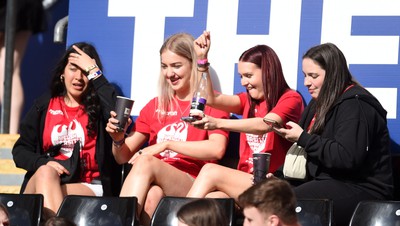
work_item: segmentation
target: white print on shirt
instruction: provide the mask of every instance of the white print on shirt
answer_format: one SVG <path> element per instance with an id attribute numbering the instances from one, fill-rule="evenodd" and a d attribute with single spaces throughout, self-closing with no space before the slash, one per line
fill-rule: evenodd
<path id="1" fill-rule="evenodd" d="M 49 112 L 51 115 L 64 115 L 63 111 L 61 110 L 56 110 L 50 109 Z"/>
<path id="2" fill-rule="evenodd" d="M 56 144 L 63 143 L 60 153 L 68 157 L 71 157 L 75 143 L 79 140 L 81 141 L 81 146 L 82 148 L 85 144 L 85 135 L 84 130 L 82 126 L 77 119 L 72 120 L 67 127 L 67 125 L 61 125 L 61 124 L 54 126 L 52 131 L 51 134 L 51 138 L 52 144 Z"/>
<path id="3" fill-rule="evenodd" d="M 156 113 L 160 113 L 161 115 L 165 115 L 166 114 L 168 116 L 176 116 L 177 115 L 177 111 L 169 111 L 167 112 L 159 110 L 161 109 L 156 109 Z"/>
<path id="4" fill-rule="evenodd" d="M 246 160 L 247 163 L 252 165 L 253 163 L 252 153 L 260 153 L 263 149 L 264 151 L 265 147 L 268 133 L 261 135 L 250 134 L 246 134 L 246 140 L 252 152 L 250 155 L 248 160 Z"/>
<path id="5" fill-rule="evenodd" d="M 267 135 L 267 132 L 266 134 L 260 135 L 250 134 L 246 134 L 246 139 L 249 146 L 253 153 L 258 153 L 262 151 L 265 147 Z"/>
<path id="6" fill-rule="evenodd" d="M 157 143 L 160 143 L 166 141 L 185 141 L 187 140 L 188 130 L 188 124 L 182 121 L 178 121 L 178 122 L 170 124 L 162 128 L 157 134 Z M 166 150 L 160 153 L 160 155 L 164 158 L 172 158 L 176 156 L 178 154 L 175 152 L 170 150 Z"/>

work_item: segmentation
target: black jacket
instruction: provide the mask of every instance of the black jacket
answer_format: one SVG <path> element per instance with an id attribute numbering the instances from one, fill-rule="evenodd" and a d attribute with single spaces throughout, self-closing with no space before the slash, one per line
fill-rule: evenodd
<path id="1" fill-rule="evenodd" d="M 12 151 L 13 157 L 17 167 L 27 170 L 21 189 L 21 193 L 24 191 L 27 183 L 30 178 L 39 167 L 45 164 L 50 160 L 44 156 L 43 143 L 43 133 L 46 114 L 50 98 L 50 94 L 45 94 L 36 100 L 21 122 L 20 129 L 20 136 L 14 146 Z M 98 126 L 96 146 L 96 153 L 95 157 L 98 164 L 102 183 L 104 196 L 118 196 L 121 188 L 121 183 L 122 167 L 116 163 L 112 153 L 112 139 L 105 130 L 106 124 L 110 116 L 110 111 L 114 109 L 116 98 L 115 88 L 110 84 L 104 76 L 100 77 L 92 81 L 94 87 L 100 100 L 101 108 L 101 120 L 98 121 Z"/>
<path id="2" fill-rule="evenodd" d="M 393 177 L 390 147 L 390 138 L 387 126 L 386 112 L 376 98 L 371 95 L 367 90 L 359 86 L 354 86 L 345 92 L 334 105 L 328 113 L 326 117 L 324 130 L 321 135 L 310 134 L 304 131 L 301 135 L 298 141 L 299 145 L 305 147 L 307 154 L 307 169 L 311 179 L 335 179 L 354 184 L 364 190 L 376 197 L 390 199 L 393 194 Z M 311 101 L 305 110 L 300 121 L 300 125 L 303 129 L 308 127 L 315 113 L 315 101 Z"/>

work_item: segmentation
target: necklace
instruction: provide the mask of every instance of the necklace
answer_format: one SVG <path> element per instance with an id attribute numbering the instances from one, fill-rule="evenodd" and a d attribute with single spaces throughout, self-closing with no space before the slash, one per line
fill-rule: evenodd
<path id="1" fill-rule="evenodd" d="M 188 110 L 191 105 L 191 104 L 190 100 L 188 106 L 183 110 L 185 111 L 182 111 L 180 105 L 182 104 L 179 104 L 185 101 L 177 100 L 177 102 L 176 102 L 178 107 L 182 117 L 187 110 Z"/>
<path id="2" fill-rule="evenodd" d="M 73 118 L 71 120 L 70 118 L 67 110 L 66 108 L 67 106 L 70 110 L 75 111 L 76 107 L 68 107 L 65 102 L 63 98 L 61 102 L 62 109 L 68 121 L 71 121 L 75 119 L 80 115 L 82 108 L 83 107 L 79 105 L 78 109 L 77 109 L 75 114 Z"/>

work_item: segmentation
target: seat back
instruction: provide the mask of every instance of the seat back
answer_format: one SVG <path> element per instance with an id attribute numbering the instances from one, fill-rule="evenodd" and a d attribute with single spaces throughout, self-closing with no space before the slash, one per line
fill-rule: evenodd
<path id="1" fill-rule="evenodd" d="M 303 226 L 328 226 L 332 225 L 333 213 L 333 204 L 332 200 L 326 199 L 297 199 L 296 211 L 299 222 Z"/>
<path id="2" fill-rule="evenodd" d="M 155 211 L 151 220 L 151 226 L 174 226 L 178 225 L 178 220 L 176 215 L 179 209 L 185 204 L 192 201 L 198 198 L 177 197 L 167 196 L 162 198 L 159 203 Z M 215 198 L 226 212 L 228 219 L 229 226 L 233 226 L 236 220 L 235 215 L 235 204 L 234 199 L 230 198 Z"/>
<path id="3" fill-rule="evenodd" d="M 352 226 L 360 225 L 367 226 L 383 225 L 386 226 L 395 226 L 400 225 L 400 201 L 385 201 L 371 200 L 369 201 L 363 201 L 359 203 L 356 207 L 354 211 L 349 225 Z"/>
<path id="4" fill-rule="evenodd" d="M 68 219 L 72 221 L 79 226 L 79 225 L 90 226 L 132 226 L 137 225 L 136 217 L 137 203 L 137 197 L 101 197 L 91 196 L 71 195 L 67 195 L 64 199 L 57 213 L 57 215 Z"/>
<path id="5" fill-rule="evenodd" d="M 39 194 L 3 194 L 3 192 L 0 196 L 0 202 L 8 209 L 9 215 L 10 225 L 38 226 L 40 223 L 41 216 L 43 208 L 43 195 Z"/>

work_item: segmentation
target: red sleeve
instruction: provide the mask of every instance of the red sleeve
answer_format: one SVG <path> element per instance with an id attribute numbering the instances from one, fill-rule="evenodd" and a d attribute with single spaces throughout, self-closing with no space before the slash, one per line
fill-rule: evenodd
<path id="1" fill-rule="evenodd" d="M 284 125 L 285 124 L 289 121 L 294 121 L 292 122 L 298 123 L 300 119 L 302 113 L 304 109 L 304 103 L 300 94 L 297 92 L 293 90 L 289 90 L 283 94 L 279 100 L 277 104 L 270 112 L 272 112 L 280 116 L 283 121 Z"/>
<path id="2" fill-rule="evenodd" d="M 241 107 L 240 111 L 243 112 L 244 112 L 245 107 L 248 102 L 248 97 L 246 92 L 243 92 L 235 95 L 239 96 L 241 105 L 240 107 Z"/>
<path id="3" fill-rule="evenodd" d="M 157 103 L 156 98 L 154 98 L 148 102 L 142 109 L 139 114 L 138 118 L 136 119 L 135 126 L 135 131 L 147 134 L 150 134 L 151 132 L 151 126 L 148 124 L 152 122 L 152 118 L 157 105 Z"/>

